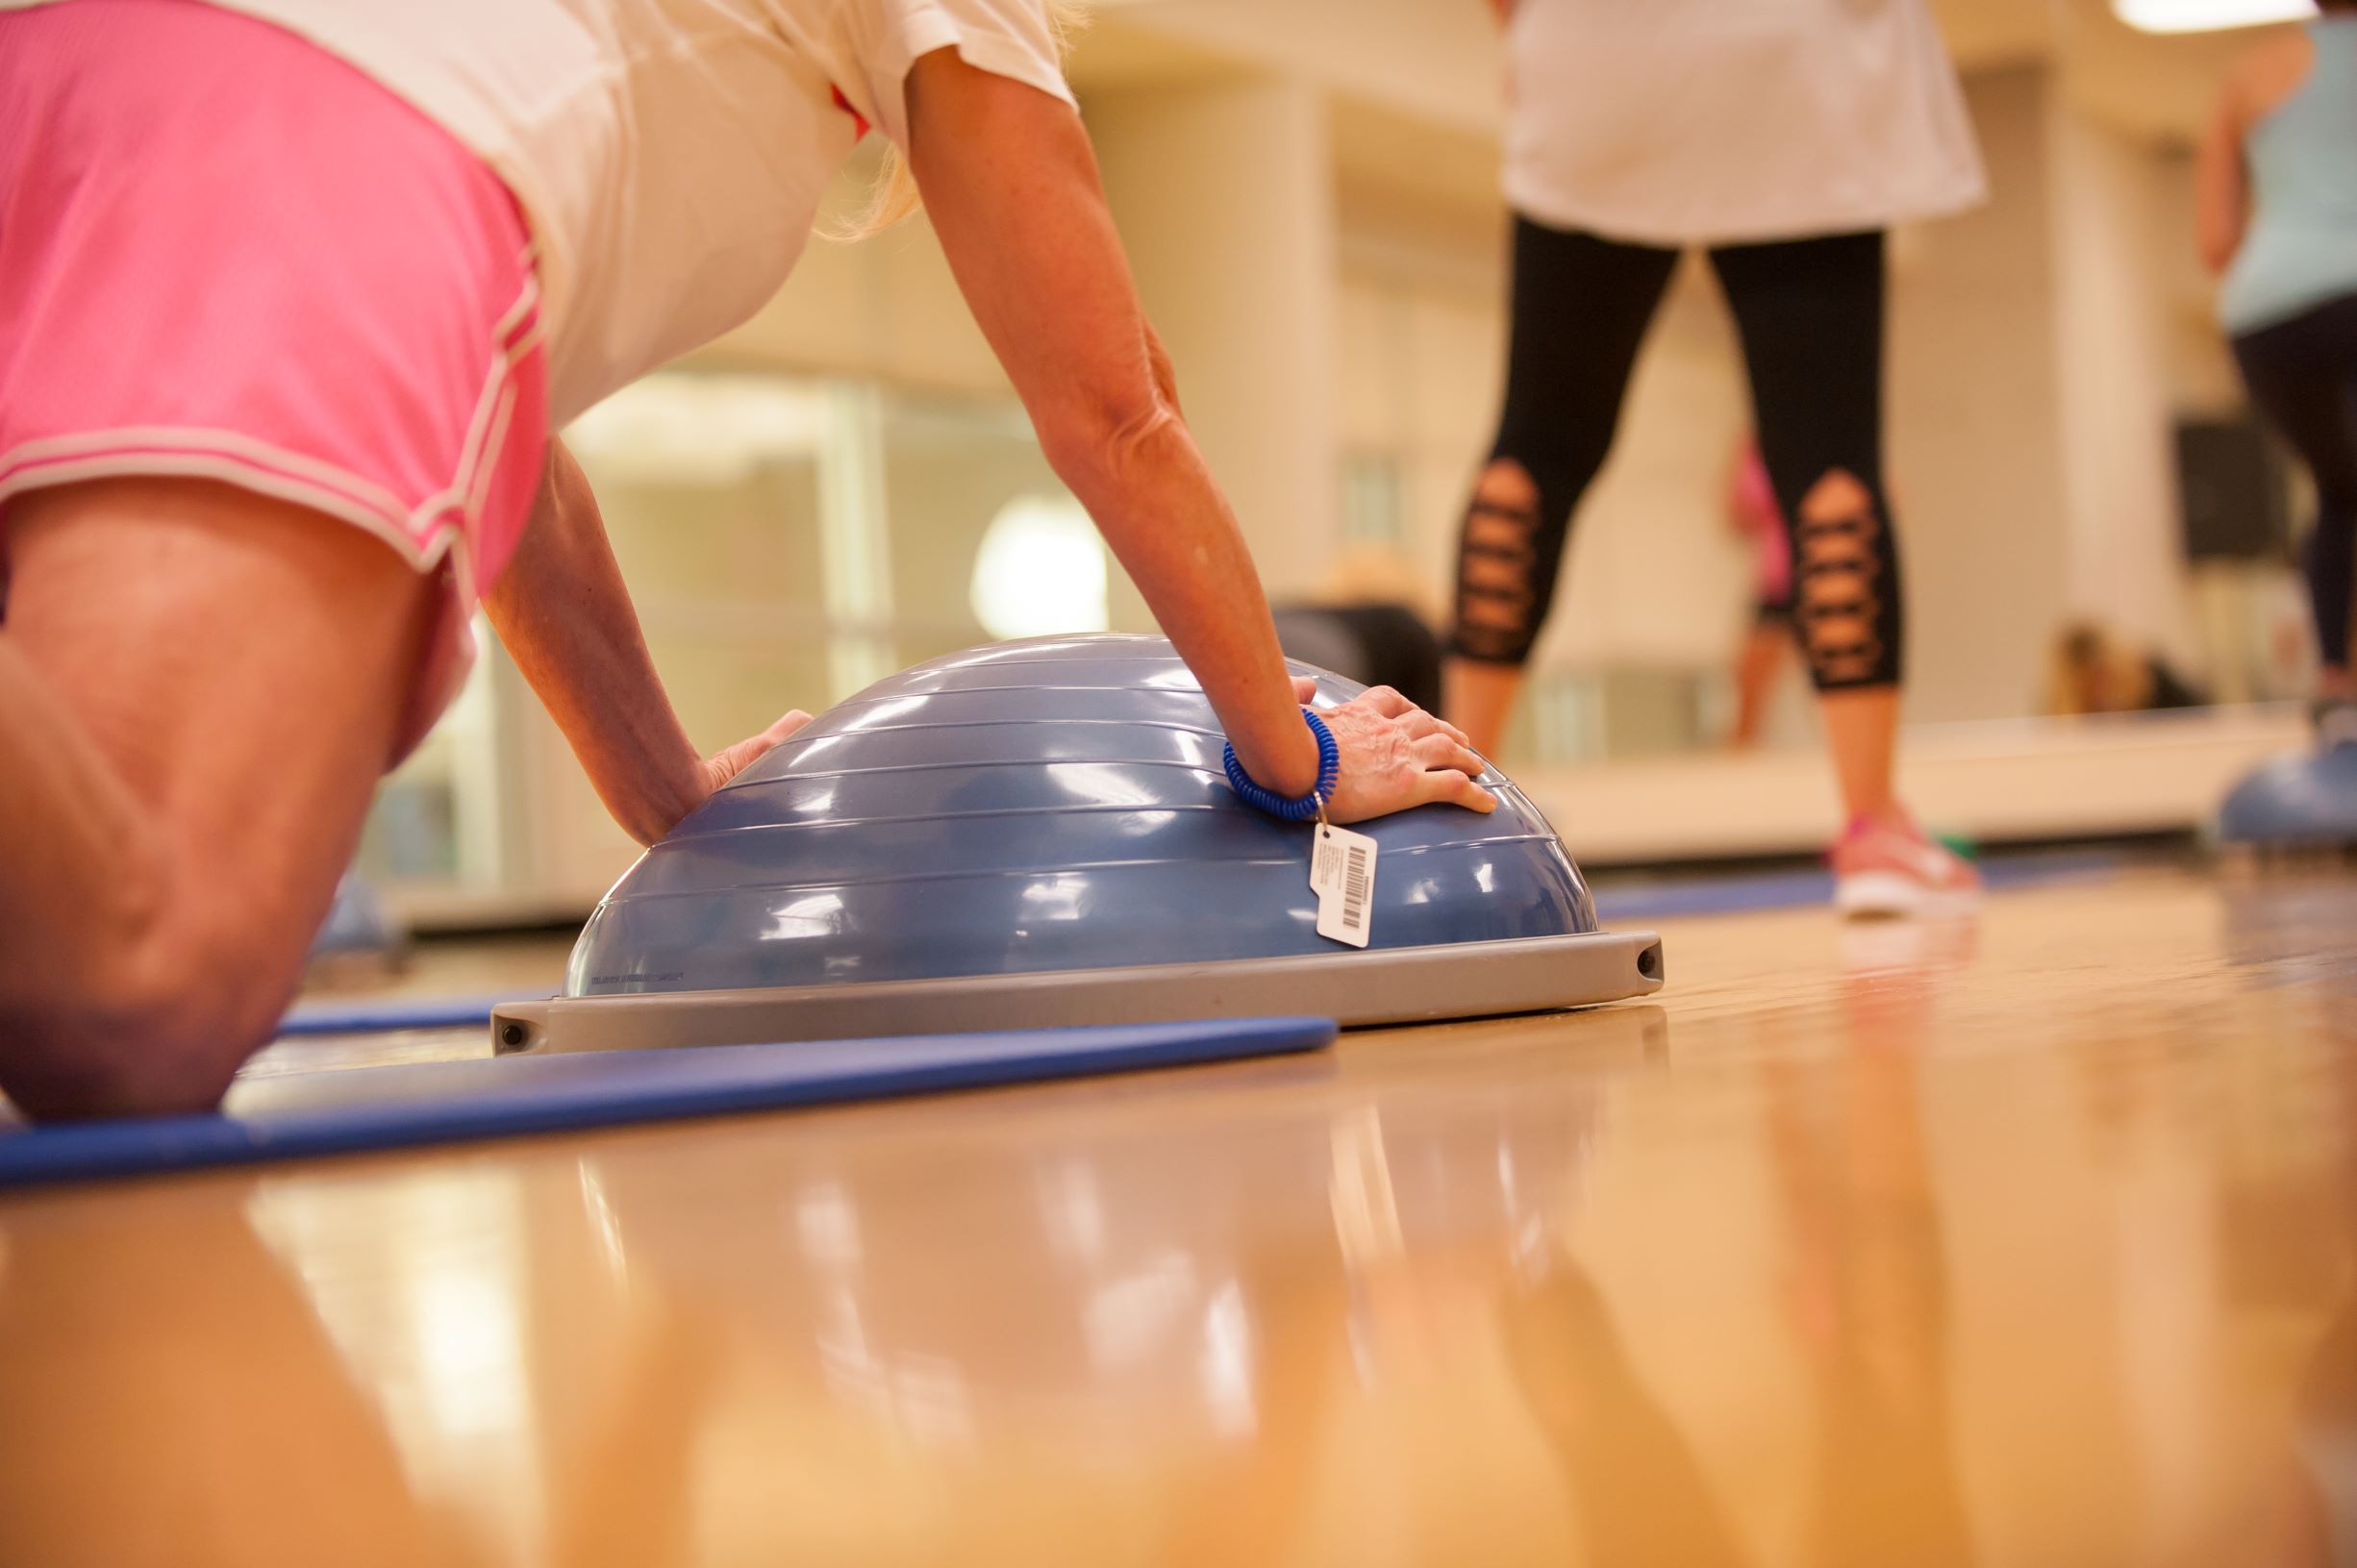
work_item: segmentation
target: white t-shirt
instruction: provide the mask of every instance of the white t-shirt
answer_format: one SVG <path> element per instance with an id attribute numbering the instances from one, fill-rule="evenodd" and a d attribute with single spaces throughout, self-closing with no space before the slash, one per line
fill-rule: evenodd
<path id="1" fill-rule="evenodd" d="M 1514 210 L 1542 224 L 1667 246 L 1740 242 L 1861 231 L 1955 212 L 1984 197 L 1984 176 L 1959 86 L 1924 0 L 1517 0 L 1507 34 L 1510 83 L 1503 193 Z"/>
<path id="2" fill-rule="evenodd" d="M 905 148 L 904 77 L 916 57 L 952 46 L 970 63 L 1072 103 L 1041 0 L 213 0 L 298 34 L 361 69 L 448 130 L 509 185 L 533 230 L 549 347 L 551 415 L 558 426 L 661 362 L 701 345 L 751 316 L 777 290 L 807 242 L 821 192 L 859 134 L 835 90 L 882 134 Z"/>

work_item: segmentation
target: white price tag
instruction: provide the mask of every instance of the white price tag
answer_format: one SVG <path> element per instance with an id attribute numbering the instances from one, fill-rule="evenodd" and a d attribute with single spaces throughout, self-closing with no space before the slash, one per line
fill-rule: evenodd
<path id="1" fill-rule="evenodd" d="M 1367 947 L 1371 926 L 1371 897 L 1377 850 L 1374 838 L 1320 821 L 1316 825 L 1310 883 L 1318 902 L 1317 932 L 1321 936 L 1360 948 Z"/>

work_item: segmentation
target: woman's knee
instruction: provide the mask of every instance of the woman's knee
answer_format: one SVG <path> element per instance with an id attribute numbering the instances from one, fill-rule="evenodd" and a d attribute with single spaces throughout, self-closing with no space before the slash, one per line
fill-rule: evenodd
<path id="1" fill-rule="evenodd" d="M 12 510 L 10 641 L 80 732 L 119 799 L 109 823 L 135 827 L 83 837 L 85 849 L 42 900 L 55 918 L 37 965 L 16 953 L 0 969 L 0 1088 L 37 1115 L 193 1109 L 213 1103 L 238 1064 L 266 1038 L 298 976 L 306 946 L 352 850 L 375 781 L 397 734 L 436 593 L 382 542 L 355 527 L 226 487 L 181 485 L 64 486 L 23 515 Z M 62 824 L 88 822 L 70 791 L 36 801 Z"/>
<path id="2" fill-rule="evenodd" d="M 302 947 L 205 913 L 172 910 L 137 929 L 95 936 L 68 985 L 0 1026 L 0 1088 L 24 1112 L 42 1119 L 203 1111 L 215 1106 L 239 1066 L 269 1038 L 300 974 Z"/>

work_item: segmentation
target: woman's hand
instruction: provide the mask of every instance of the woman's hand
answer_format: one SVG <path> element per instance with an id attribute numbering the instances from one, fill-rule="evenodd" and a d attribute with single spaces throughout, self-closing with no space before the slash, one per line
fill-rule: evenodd
<path id="1" fill-rule="evenodd" d="M 1341 749 L 1341 764 L 1335 797 L 1326 805 L 1329 819 L 1341 824 L 1362 821 L 1417 806 L 1442 801 L 1485 814 L 1496 809 L 1495 795 L 1473 781 L 1486 765 L 1461 731 L 1414 705 L 1391 686 L 1376 686 L 1339 706 L 1318 710 Z M 1292 692 L 1299 703 L 1312 704 L 1316 690 L 1315 680 L 1295 677 Z"/>
<path id="2" fill-rule="evenodd" d="M 651 846 L 716 788 L 810 721 L 806 713 L 791 711 L 759 734 L 706 759 L 699 756 L 666 697 L 647 649 L 587 479 L 562 441 L 552 441 L 541 491 L 507 568 L 485 595 L 484 606 L 504 645 L 565 736 L 614 820 L 639 843 Z"/>
<path id="3" fill-rule="evenodd" d="M 812 721 L 812 714 L 793 709 L 756 735 L 720 750 L 700 763 L 700 774 L 707 797 L 721 788 L 741 772 Z"/>

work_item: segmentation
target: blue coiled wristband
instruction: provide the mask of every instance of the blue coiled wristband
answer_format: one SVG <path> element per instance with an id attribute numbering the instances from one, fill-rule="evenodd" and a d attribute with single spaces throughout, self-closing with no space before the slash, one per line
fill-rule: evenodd
<path id="1" fill-rule="evenodd" d="M 1241 765 L 1231 743 L 1224 748 L 1223 760 L 1226 775 L 1236 794 L 1247 804 L 1266 814 L 1288 821 L 1307 821 L 1316 816 L 1324 803 L 1330 799 L 1339 781 L 1340 763 L 1339 747 L 1328 726 L 1315 711 L 1305 707 L 1302 713 L 1318 745 L 1319 768 L 1316 782 L 1311 793 L 1292 800 L 1276 794 L 1252 781 Z"/>

